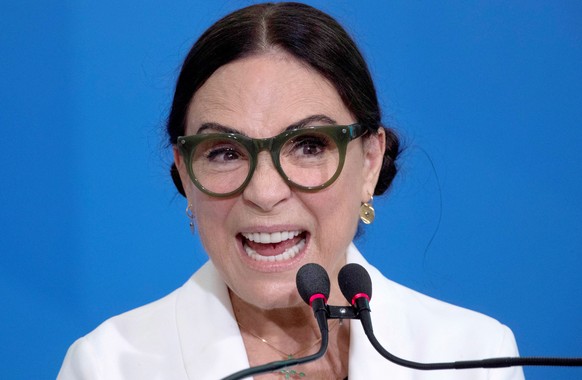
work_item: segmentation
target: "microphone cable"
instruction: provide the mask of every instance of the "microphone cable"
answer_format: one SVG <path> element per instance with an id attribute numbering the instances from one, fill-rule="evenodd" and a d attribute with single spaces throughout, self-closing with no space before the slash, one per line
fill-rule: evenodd
<path id="1" fill-rule="evenodd" d="M 403 359 L 396 356 L 387 351 L 378 341 L 374 334 L 370 314 L 371 310 L 369 304 L 372 292 L 372 286 L 370 277 L 367 271 L 359 264 L 351 263 L 343 267 L 338 274 L 338 283 L 345 298 L 350 302 L 362 324 L 364 331 L 374 348 L 385 358 L 398 365 L 418 370 L 472 369 L 477 368 L 502 368 L 516 366 L 582 366 L 582 358 L 535 357 L 502 357 L 479 360 L 433 363 L 421 363 Z"/>

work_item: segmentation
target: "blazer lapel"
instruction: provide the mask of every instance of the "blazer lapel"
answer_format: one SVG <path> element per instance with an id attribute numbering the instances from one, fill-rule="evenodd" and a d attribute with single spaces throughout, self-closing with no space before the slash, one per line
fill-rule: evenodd
<path id="1" fill-rule="evenodd" d="M 232 308 L 227 288 L 216 271 L 211 262 L 207 262 L 185 285 L 177 303 L 177 322 L 184 365 L 189 379 L 220 379 L 240 370 L 248 368 L 249 364 L 244 345 Z"/>

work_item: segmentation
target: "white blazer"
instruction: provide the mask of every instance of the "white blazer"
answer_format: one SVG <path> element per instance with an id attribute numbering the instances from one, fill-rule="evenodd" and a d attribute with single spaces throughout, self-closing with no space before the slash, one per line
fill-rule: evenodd
<path id="1" fill-rule="evenodd" d="M 227 289 L 211 262 L 207 262 L 181 287 L 162 299 L 107 320 L 92 332 L 76 341 L 69 349 L 57 379 L 142 380 L 166 379 L 177 380 L 220 379 L 249 366 L 242 338 L 234 316 Z M 390 352 L 405 359 L 423 362 L 439 362 L 517 356 L 518 352 L 512 332 L 505 326 L 486 316 L 433 299 L 390 281 L 366 261 L 352 243 L 348 250 L 347 261 L 362 264 L 370 274 L 373 286 L 373 297 L 370 303 L 375 334 L 380 342 Z M 364 333 L 359 321 L 350 321 L 349 380 L 391 379 L 416 380 L 463 379 L 518 380 L 523 378 L 522 368 L 431 371 L 422 371 L 404 368 L 391 363 L 376 353 Z"/>

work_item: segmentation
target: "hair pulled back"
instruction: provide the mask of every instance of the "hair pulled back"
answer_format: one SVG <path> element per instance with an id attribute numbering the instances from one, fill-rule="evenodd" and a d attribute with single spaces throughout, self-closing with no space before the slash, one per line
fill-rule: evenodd
<path id="1" fill-rule="evenodd" d="M 188 108 L 195 93 L 218 68 L 239 59 L 275 49 L 281 49 L 307 64 L 328 80 L 336 89 L 345 105 L 360 124 L 364 126 L 371 132 L 377 132 L 379 128 L 384 128 L 386 133 L 386 150 L 378 182 L 373 195 L 381 195 L 388 189 L 397 172 L 396 159 L 400 152 L 399 141 L 395 132 L 381 124 L 381 114 L 374 84 L 365 61 L 355 43 L 339 23 L 329 15 L 310 6 L 298 3 L 264 3 L 250 6 L 231 13 L 213 24 L 195 43 L 186 57 L 177 81 L 174 97 L 167 124 L 167 131 L 170 144 L 175 145 L 179 136 L 184 135 Z M 171 170 L 172 178 L 179 192 L 185 194 L 176 166 L 173 164 Z"/>

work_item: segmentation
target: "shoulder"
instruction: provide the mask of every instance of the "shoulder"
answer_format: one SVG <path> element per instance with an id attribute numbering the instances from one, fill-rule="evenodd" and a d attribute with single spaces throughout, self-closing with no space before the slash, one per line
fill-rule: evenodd
<path id="1" fill-rule="evenodd" d="M 196 286 L 197 277 L 204 275 L 204 265 L 184 285 L 162 298 L 153 302 L 108 319 L 87 335 L 77 340 L 68 350 L 58 377 L 59 380 L 83 378 L 92 379 L 155 378 L 154 373 L 165 367 L 176 368 L 179 372 L 182 367 L 181 360 L 178 318 L 180 298 L 188 297 Z M 167 375 L 168 368 L 164 368 Z"/>
<path id="2" fill-rule="evenodd" d="M 514 336 L 510 329 L 496 320 L 481 313 L 438 300 L 391 281 L 356 252 L 351 255 L 352 260 L 364 266 L 371 275 L 373 286 L 373 296 L 370 302 L 374 327 L 379 335 L 385 335 L 387 338 L 401 340 L 400 347 L 406 348 L 409 353 L 421 351 L 425 352 L 431 351 L 429 360 L 459 360 L 471 359 L 488 356 L 518 356 Z"/>
<path id="3" fill-rule="evenodd" d="M 447 350 L 455 351 L 455 360 L 473 359 L 484 355 L 489 356 L 517 356 L 517 350 L 513 334 L 509 328 L 493 318 L 481 313 L 438 300 L 393 282 L 385 277 L 375 275 L 375 291 L 373 305 L 376 319 L 381 320 L 385 318 L 394 320 L 412 338 L 416 338 L 416 345 L 420 342 L 428 346 L 448 348 L 440 351 L 443 355 Z M 393 314 L 390 318 L 385 314 Z M 442 360 L 450 360 L 443 356 Z"/>
<path id="4" fill-rule="evenodd" d="M 372 280 L 373 293 L 370 305 L 372 311 L 371 315 L 376 339 L 392 354 L 407 360 L 426 363 L 445 362 L 519 356 L 514 337 L 510 329 L 489 316 L 438 300 L 396 283 L 386 278 L 363 258 L 353 245 L 348 252 L 348 262 L 355 262 L 363 266 L 369 273 Z M 419 372 L 395 365 L 381 357 L 375 352 L 361 328 L 351 329 L 350 356 L 350 363 L 356 363 L 353 369 L 373 376 L 381 371 L 400 379 L 452 379 L 523 380 L 523 370 L 519 367 L 496 369 L 477 369 L 461 371 L 453 371 Z"/>
<path id="5" fill-rule="evenodd" d="M 157 366 L 153 364 L 161 361 L 165 351 L 174 352 L 178 338 L 176 331 L 174 312 L 176 299 L 181 288 L 161 299 L 149 304 L 108 319 L 87 335 L 79 339 L 69 348 L 58 376 L 59 380 L 79 379 L 112 379 L 135 378 L 147 378 L 146 371 L 155 370 Z"/>

